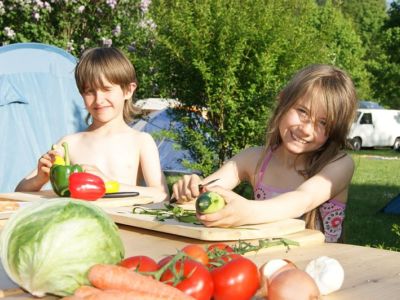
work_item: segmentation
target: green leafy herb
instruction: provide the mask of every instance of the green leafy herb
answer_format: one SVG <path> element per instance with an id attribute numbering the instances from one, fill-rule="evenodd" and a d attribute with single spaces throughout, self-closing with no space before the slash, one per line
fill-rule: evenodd
<path id="1" fill-rule="evenodd" d="M 250 252 L 257 251 L 264 248 L 268 248 L 281 245 L 286 246 L 288 252 L 289 249 L 290 251 L 290 246 L 299 246 L 299 243 L 295 241 L 283 238 L 273 238 L 271 239 L 266 239 L 258 240 L 258 245 L 255 245 L 245 241 L 239 240 L 233 247 L 234 252 L 240 254 L 244 254 Z"/>
<path id="2" fill-rule="evenodd" d="M 164 204 L 164 208 L 153 209 L 149 208 L 139 207 L 134 207 L 132 212 L 135 214 L 139 214 L 154 215 L 157 221 L 164 221 L 168 219 L 174 219 L 180 222 L 189 223 L 199 225 L 203 224 L 197 219 L 195 210 L 186 210 L 180 207 L 169 204 Z"/>

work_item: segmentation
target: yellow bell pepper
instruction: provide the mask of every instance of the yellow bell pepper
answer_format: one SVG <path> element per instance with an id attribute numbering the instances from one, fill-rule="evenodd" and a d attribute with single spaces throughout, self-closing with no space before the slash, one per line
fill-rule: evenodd
<path id="1" fill-rule="evenodd" d="M 106 193 L 114 193 L 119 192 L 120 186 L 119 182 L 115 181 L 109 181 L 105 182 Z"/>
<path id="2" fill-rule="evenodd" d="M 65 161 L 63 157 L 59 155 L 55 155 L 55 159 L 53 163 L 53 165 L 65 165 Z M 52 150 L 56 150 L 57 146 L 55 145 L 53 145 L 52 148 Z"/>

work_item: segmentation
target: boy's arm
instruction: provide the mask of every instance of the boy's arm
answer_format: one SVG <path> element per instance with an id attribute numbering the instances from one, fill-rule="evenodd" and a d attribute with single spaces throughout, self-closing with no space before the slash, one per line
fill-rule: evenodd
<path id="1" fill-rule="evenodd" d="M 161 169 L 159 154 L 157 146 L 154 140 L 151 135 L 142 132 L 140 134 L 141 138 L 140 149 L 140 167 L 147 187 L 137 187 L 137 191 L 144 196 L 150 196 L 160 201 L 165 200 L 169 200 L 169 194 L 167 185 L 166 180 L 164 174 Z"/>
<path id="2" fill-rule="evenodd" d="M 55 155 L 58 154 L 55 150 L 51 150 L 46 153 L 39 158 L 38 163 L 37 169 L 34 170 L 27 176 L 19 182 L 15 189 L 16 192 L 31 192 L 40 191 L 43 186 L 49 181 L 50 173 L 50 169 L 53 163 Z"/>
<path id="3" fill-rule="evenodd" d="M 43 178 L 43 180 L 39 179 L 37 175 L 37 171 L 36 169 L 33 171 L 19 182 L 15 189 L 15 192 L 31 192 L 40 191 L 41 188 L 47 183 L 48 179 Z"/>

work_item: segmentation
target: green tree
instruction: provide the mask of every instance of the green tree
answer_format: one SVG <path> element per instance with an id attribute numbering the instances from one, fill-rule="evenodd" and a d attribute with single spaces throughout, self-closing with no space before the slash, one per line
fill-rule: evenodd
<path id="1" fill-rule="evenodd" d="M 382 56 L 383 52 L 380 41 L 382 27 L 387 19 L 386 4 L 386 0 L 366 0 L 362 1 L 354 0 L 347 0 L 345 1 L 336 1 L 337 6 L 341 9 L 345 17 L 350 18 L 355 29 L 362 41 L 363 48 L 365 49 L 365 53 L 363 57 L 366 63 L 369 79 L 369 83 L 372 87 L 373 82 L 382 80 L 373 76 L 376 72 L 376 68 L 381 68 L 381 63 L 376 60 Z M 369 87 L 371 86 L 364 85 L 362 89 L 361 97 L 366 98 L 373 98 L 379 102 L 380 100 Z"/>
<path id="2" fill-rule="evenodd" d="M 156 35 L 156 48 L 153 53 L 158 65 L 157 79 L 160 87 L 160 93 L 165 96 L 178 98 L 184 106 L 180 117 L 188 127 L 184 130 L 182 142 L 194 155 L 200 161 L 205 174 L 242 149 L 249 146 L 263 143 L 266 122 L 275 104 L 276 96 L 287 81 L 297 70 L 311 63 L 327 63 L 339 65 L 353 75 L 357 84 L 363 86 L 366 79 L 364 64 L 361 58 L 363 53 L 360 41 L 350 24 L 330 2 L 323 6 L 318 6 L 314 1 L 246 0 L 238 1 L 204 0 L 194 2 L 184 1 L 153 0 L 150 13 L 157 26 Z M 206 122 L 193 112 L 193 108 L 199 112 L 205 107 Z"/>
<path id="3" fill-rule="evenodd" d="M 382 29 L 379 44 L 383 51 L 377 58 L 373 70 L 375 78 L 374 85 L 375 97 L 380 100 L 380 102 L 388 107 L 395 109 L 400 109 L 400 88 L 399 84 L 400 80 L 400 1 L 396 0 L 391 3 L 391 7 L 388 11 L 389 17 Z"/>

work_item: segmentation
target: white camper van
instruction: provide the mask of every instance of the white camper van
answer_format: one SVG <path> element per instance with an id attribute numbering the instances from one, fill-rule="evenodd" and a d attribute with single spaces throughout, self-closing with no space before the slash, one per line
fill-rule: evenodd
<path id="1" fill-rule="evenodd" d="M 392 147 L 396 150 L 400 150 L 400 110 L 374 109 L 357 109 L 357 116 L 355 121 L 352 125 L 348 138 L 354 149 L 355 150 L 359 150 L 363 147 Z"/>

